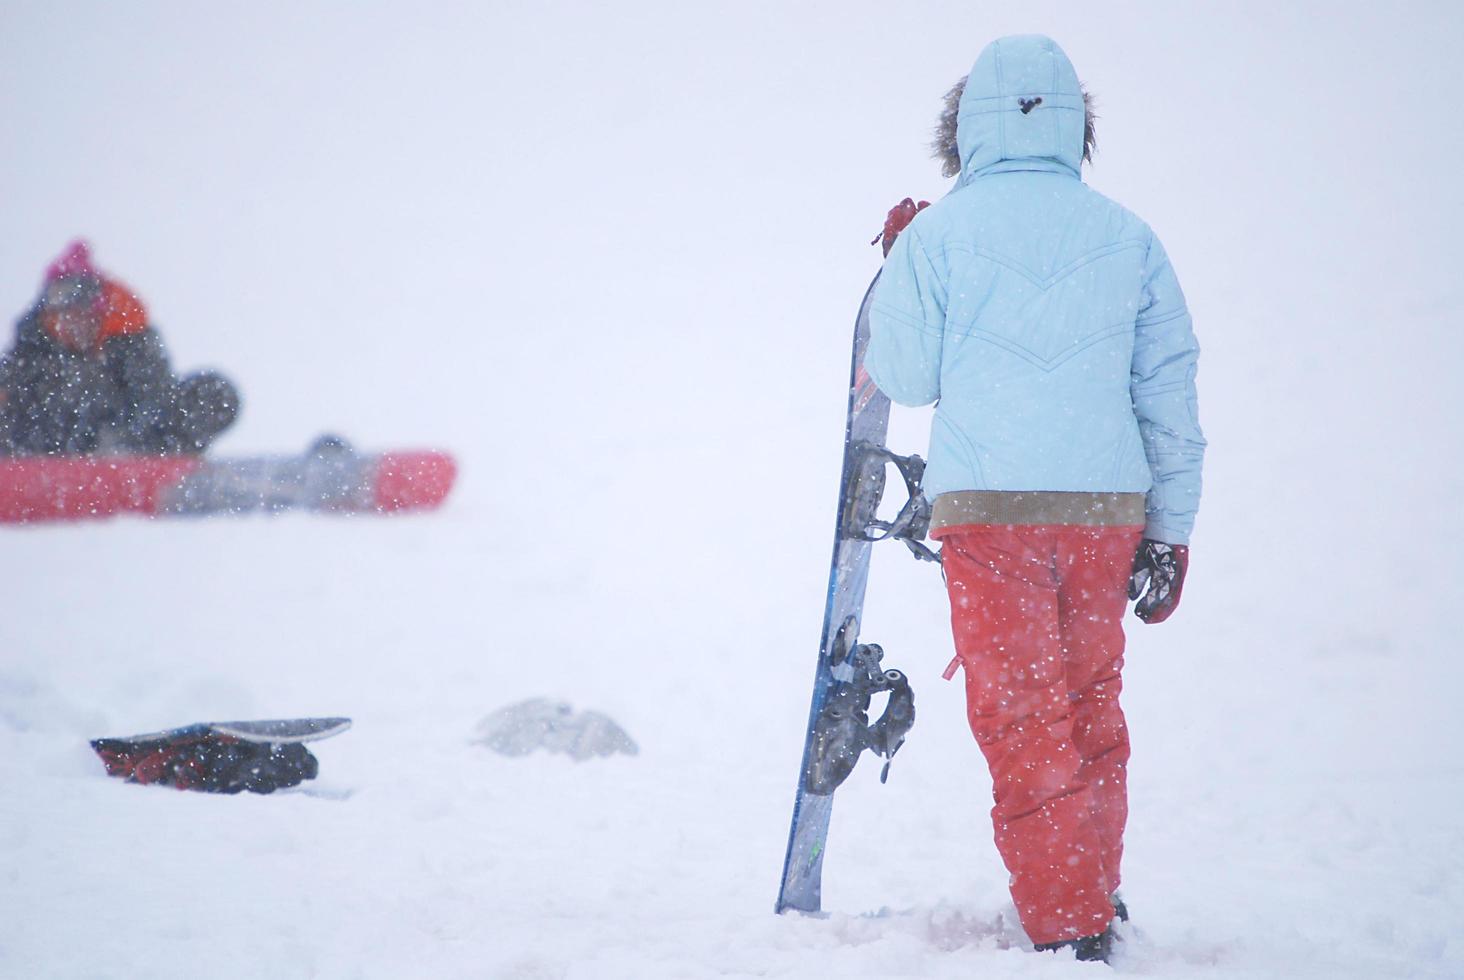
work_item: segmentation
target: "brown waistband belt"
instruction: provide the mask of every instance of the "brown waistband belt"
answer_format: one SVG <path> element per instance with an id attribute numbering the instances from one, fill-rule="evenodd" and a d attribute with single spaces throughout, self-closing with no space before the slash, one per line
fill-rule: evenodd
<path id="1" fill-rule="evenodd" d="M 1110 493 L 1042 491 L 961 491 L 941 494 L 933 502 L 931 531 L 963 525 L 1041 525 L 1129 526 L 1145 524 L 1145 495 L 1141 493 Z"/>

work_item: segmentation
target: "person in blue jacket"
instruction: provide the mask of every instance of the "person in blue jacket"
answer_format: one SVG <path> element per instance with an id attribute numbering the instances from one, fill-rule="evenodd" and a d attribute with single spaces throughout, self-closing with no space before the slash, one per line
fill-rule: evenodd
<path id="1" fill-rule="evenodd" d="M 969 722 L 993 776 L 995 837 L 1024 929 L 1039 950 L 1074 946 L 1080 959 L 1108 959 L 1118 903 L 1129 742 L 1119 699 L 1124 642 L 1121 620 L 1130 597 L 1141 620 L 1161 623 L 1179 603 L 1200 491 L 1204 440 L 1197 417 L 1196 367 L 1199 350 L 1176 274 L 1158 238 L 1140 218 L 1083 184 L 1081 168 L 1094 146 L 1093 116 L 1074 68 L 1057 43 L 1043 36 L 1014 36 L 992 42 L 948 97 L 938 148 L 957 184 L 943 200 L 918 210 L 908 202 L 890 216 L 886 263 L 873 297 L 865 367 L 880 389 L 902 406 L 935 405 L 925 482 L 950 597 L 957 662 L 965 671 Z"/>

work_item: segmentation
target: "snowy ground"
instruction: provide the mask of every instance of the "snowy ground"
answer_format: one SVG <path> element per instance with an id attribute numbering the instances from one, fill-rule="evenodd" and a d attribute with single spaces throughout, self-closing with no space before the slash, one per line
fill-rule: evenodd
<path id="1" fill-rule="evenodd" d="M 227 365 L 250 399 L 222 453 L 296 447 L 329 428 L 369 446 L 444 445 L 463 462 L 461 487 L 441 514 L 393 519 L 263 519 L 28 528 L 0 533 L 0 978 L 506 978 L 1088 976 L 1099 968 L 1025 951 L 989 836 L 989 786 L 954 685 L 938 680 L 951 651 L 938 575 L 894 552 L 878 556 L 865 628 L 915 680 L 921 719 L 884 788 L 862 767 L 838 796 L 826 868 L 824 920 L 773 917 L 826 574 L 850 319 L 877 255 L 864 245 L 896 198 L 943 190 L 922 149 L 941 94 L 993 35 L 1039 29 L 1060 39 L 1101 101 L 1098 185 L 1155 224 L 1184 279 L 1203 344 L 1202 413 L 1213 447 L 1185 607 L 1169 625 L 1132 628 L 1126 700 L 1135 742 L 1125 893 L 1137 920 L 1113 967 L 1144 977 L 1464 977 L 1464 774 L 1455 700 L 1464 683 L 1457 627 L 1464 494 L 1460 247 L 1464 192 L 1444 171 L 1464 153 L 1464 126 L 1436 107 L 1460 86 L 1461 17 L 1452 5 L 1032 5 L 995 14 L 965 5 L 579 5 L 562 2 L 514 8 L 254 5 L 224 14 L 187 5 L 7 5 L 0 13 L 0 185 L 10 189 L 0 250 L 0 308 L 20 313 L 47 258 L 78 231 L 149 301 L 181 367 Z M 323 773 L 306 791 L 221 799 L 106 780 L 85 739 L 213 718 L 339 713 L 356 728 L 317 749 Z M 502 704 L 541 694 L 610 712 L 641 744 L 640 756 L 579 765 L 560 758 L 502 759 L 468 743 L 478 718 Z M 922 418 L 897 418 L 895 441 L 919 449 Z"/>

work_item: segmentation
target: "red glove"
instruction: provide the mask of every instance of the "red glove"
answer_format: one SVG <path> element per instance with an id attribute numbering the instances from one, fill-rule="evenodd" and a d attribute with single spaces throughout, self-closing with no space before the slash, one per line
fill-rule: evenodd
<path id="1" fill-rule="evenodd" d="M 1136 600 L 1135 613 L 1140 619 L 1149 624 L 1161 623 L 1171 615 L 1179 604 L 1188 563 L 1188 547 L 1181 545 L 1171 545 L 1146 538 L 1141 544 L 1136 554 L 1129 586 L 1129 599 Z"/>
<path id="2" fill-rule="evenodd" d="M 930 202 L 921 200 L 918 204 L 911 198 L 907 197 L 889 211 L 882 233 L 871 241 L 871 245 L 878 243 L 882 244 L 884 255 L 887 257 L 897 237 L 909 224 L 920 210 L 930 206 Z"/>

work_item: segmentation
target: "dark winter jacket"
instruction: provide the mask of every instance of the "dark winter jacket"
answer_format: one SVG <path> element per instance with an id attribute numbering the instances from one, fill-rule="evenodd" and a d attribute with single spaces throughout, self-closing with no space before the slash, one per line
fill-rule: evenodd
<path id="1" fill-rule="evenodd" d="M 176 386 L 160 336 L 151 328 L 107 338 L 96 351 L 82 352 L 65 348 L 43 328 L 38 307 L 18 321 L 14 347 L 0 359 L 0 454 L 87 453 L 113 448 L 144 452 L 166 451 L 158 432 L 176 398 Z"/>

